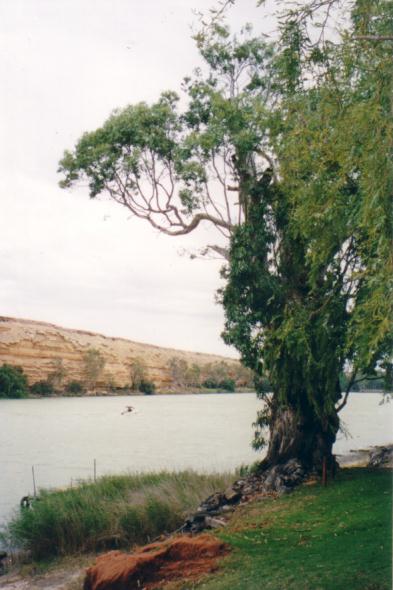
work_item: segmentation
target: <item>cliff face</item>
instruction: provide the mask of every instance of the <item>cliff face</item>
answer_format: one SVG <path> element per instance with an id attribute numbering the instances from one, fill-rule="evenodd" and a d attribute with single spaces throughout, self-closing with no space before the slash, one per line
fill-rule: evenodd
<path id="1" fill-rule="evenodd" d="M 90 349 L 97 349 L 105 359 L 105 367 L 97 382 L 97 387 L 107 389 L 109 385 L 116 387 L 126 387 L 130 382 L 130 366 L 135 359 L 143 359 L 147 369 L 147 377 L 159 388 L 169 388 L 173 385 L 168 362 L 174 357 L 184 360 L 190 365 L 194 363 L 202 367 L 210 363 L 225 362 L 232 366 L 239 365 L 236 361 L 220 356 L 182 351 L 139 343 L 120 338 L 113 338 L 90 332 L 62 328 L 48 323 L 4 317 L 0 317 L 0 365 L 5 363 L 22 367 L 28 378 L 29 384 L 45 379 L 54 371 L 56 364 L 61 360 L 65 371 L 65 382 L 75 380 L 84 382 L 85 376 L 84 354 Z"/>

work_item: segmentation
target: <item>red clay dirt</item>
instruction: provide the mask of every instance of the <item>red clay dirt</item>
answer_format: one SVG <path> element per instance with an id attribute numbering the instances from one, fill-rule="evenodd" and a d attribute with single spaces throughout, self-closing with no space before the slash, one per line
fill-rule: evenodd
<path id="1" fill-rule="evenodd" d="M 228 553 L 228 547 L 222 542 L 208 534 L 202 534 L 195 537 L 182 535 L 165 542 L 155 543 L 145 546 L 130 555 L 119 551 L 112 551 L 97 558 L 96 564 L 87 570 L 83 590 L 153 590 L 160 587 L 167 582 L 181 578 L 186 579 L 194 579 L 205 573 L 209 573 L 217 569 L 218 558 Z"/>

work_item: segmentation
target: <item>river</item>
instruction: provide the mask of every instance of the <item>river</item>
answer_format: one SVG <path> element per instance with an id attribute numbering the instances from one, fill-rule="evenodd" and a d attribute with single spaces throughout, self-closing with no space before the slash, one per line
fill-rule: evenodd
<path id="1" fill-rule="evenodd" d="M 258 459 L 261 455 L 254 452 L 249 444 L 252 438 L 252 423 L 262 403 L 254 394 L 200 394 L 130 397 L 62 398 L 15 400 L 0 400 L 0 523 L 6 521 L 18 504 L 22 496 L 33 493 L 33 468 L 37 487 L 57 487 L 68 486 L 80 479 L 93 478 L 95 460 L 97 476 L 102 474 L 151 470 L 192 468 L 204 472 L 230 470 Z M 347 434 L 339 433 L 335 453 L 344 454 L 353 449 L 392 442 L 393 403 L 380 404 L 381 394 L 352 394 L 341 415 Z M 135 406 L 135 412 L 122 414 L 127 404 Z"/>

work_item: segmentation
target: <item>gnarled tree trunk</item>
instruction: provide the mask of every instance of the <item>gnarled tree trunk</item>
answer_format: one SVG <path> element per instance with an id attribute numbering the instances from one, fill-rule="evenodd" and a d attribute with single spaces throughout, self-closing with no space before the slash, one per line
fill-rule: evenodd
<path id="1" fill-rule="evenodd" d="M 279 491 L 296 486 L 310 473 L 321 473 L 324 465 L 326 469 L 331 470 L 336 468 L 336 462 L 332 451 L 339 425 L 338 413 L 333 410 L 329 415 L 325 415 L 321 419 L 310 406 L 301 410 L 288 406 L 273 405 L 272 413 L 270 421 L 270 434 L 267 455 L 260 465 L 260 472 L 266 483 L 266 488 Z"/>

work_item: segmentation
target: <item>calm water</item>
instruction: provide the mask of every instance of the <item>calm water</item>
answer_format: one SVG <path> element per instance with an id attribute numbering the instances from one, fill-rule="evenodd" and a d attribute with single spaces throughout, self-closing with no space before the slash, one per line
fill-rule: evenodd
<path id="1" fill-rule="evenodd" d="M 255 461 L 259 456 L 249 447 L 252 436 L 252 423 L 261 404 L 254 394 L 204 395 L 85 398 L 69 398 L 30 400 L 0 400 L 0 522 L 4 521 L 18 504 L 22 496 L 33 493 L 32 469 L 33 465 L 38 487 L 68 486 L 77 479 L 93 477 L 94 458 L 97 465 L 97 475 L 130 471 L 190 468 L 202 471 L 227 470 Z M 381 396 L 376 394 L 359 394 L 352 396 L 341 417 L 352 438 L 340 435 L 335 448 L 336 453 L 345 453 L 351 450 L 392 441 L 393 403 L 380 405 Z M 120 414 L 130 402 L 136 409 L 136 413 Z"/>

